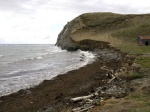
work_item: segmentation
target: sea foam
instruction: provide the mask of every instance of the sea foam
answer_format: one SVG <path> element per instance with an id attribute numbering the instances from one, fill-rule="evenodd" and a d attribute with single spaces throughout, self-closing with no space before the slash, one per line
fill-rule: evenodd
<path id="1" fill-rule="evenodd" d="M 92 52 L 79 50 L 74 52 L 67 52 L 66 50 L 62 50 L 59 48 L 55 46 L 44 46 L 46 45 L 40 46 L 36 46 L 32 45 L 28 46 L 21 46 L 17 47 L 18 51 L 16 51 L 16 46 L 11 46 L 10 44 L 10 48 L 8 45 L 9 54 L 8 54 L 1 53 L 3 54 L 7 57 L 9 57 L 6 61 L 9 63 L 4 66 L 1 63 L 0 80 L 0 96 L 2 96 L 15 92 L 19 91 L 21 89 L 25 89 L 37 85 L 43 81 L 44 80 L 49 80 L 55 77 L 60 74 L 62 74 L 68 72 L 72 70 L 78 69 L 94 61 L 95 60 L 95 56 Z M 10 54 L 13 54 L 13 56 L 6 56 Z M 22 54 L 22 50 L 24 50 L 24 54 Z"/>
<path id="2" fill-rule="evenodd" d="M 0 58 L 4 56 L 2 55 L 0 55 Z"/>

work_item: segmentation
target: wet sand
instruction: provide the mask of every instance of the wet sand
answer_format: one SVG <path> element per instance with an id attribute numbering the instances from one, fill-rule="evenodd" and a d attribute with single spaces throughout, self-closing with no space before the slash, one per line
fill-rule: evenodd
<path id="1" fill-rule="evenodd" d="M 11 94 L 11 95 L 1 97 L 0 100 L 0 112 L 62 112 L 62 111 L 66 112 L 70 108 L 77 104 L 74 104 L 70 102 L 70 98 L 78 96 L 86 95 L 93 92 L 95 88 L 100 87 L 100 86 L 105 84 L 110 80 L 106 75 L 106 71 L 99 69 L 103 66 L 107 66 L 110 68 L 116 69 L 120 67 L 124 61 L 125 60 L 121 57 L 123 56 L 120 52 L 112 50 L 105 53 L 106 54 L 99 52 L 101 51 L 96 51 L 96 52 L 98 56 L 97 60 L 91 64 L 89 64 L 77 70 L 74 70 L 64 74 L 60 74 L 60 75 L 51 80 L 46 80 L 44 81 L 39 85 L 35 87 L 28 89 L 24 90 L 20 90 L 19 92 Z M 119 59 L 115 56 L 120 56 Z"/>

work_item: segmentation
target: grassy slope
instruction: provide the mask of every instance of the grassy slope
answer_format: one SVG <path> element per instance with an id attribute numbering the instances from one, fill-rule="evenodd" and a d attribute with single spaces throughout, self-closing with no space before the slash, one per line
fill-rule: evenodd
<path id="1" fill-rule="evenodd" d="M 98 40 L 102 41 L 108 40 L 106 41 L 111 43 L 111 42 L 115 44 L 115 47 L 119 48 L 124 52 L 126 52 L 130 54 L 138 55 L 143 54 L 148 56 L 144 57 L 140 57 L 147 62 L 144 63 L 148 66 L 149 66 L 150 48 L 149 46 L 141 46 L 137 45 L 136 41 L 136 37 L 140 35 L 150 35 L 150 14 L 139 15 L 135 15 L 129 14 L 131 15 L 125 15 L 110 13 L 88 13 L 80 16 L 81 19 L 83 24 L 84 24 L 84 28 L 82 27 L 74 33 L 80 33 L 80 31 L 85 31 L 85 34 L 89 34 L 85 36 L 86 39 L 89 38 L 93 40 Z M 77 38 L 77 41 L 83 40 L 85 38 L 81 36 L 78 37 L 74 37 L 74 39 Z M 90 35 L 91 30 L 93 31 L 92 35 Z M 140 64 L 143 61 L 139 61 Z M 138 60 L 135 61 L 138 62 Z"/>
<path id="2" fill-rule="evenodd" d="M 150 35 L 150 14 L 138 15 L 134 15 L 132 14 L 128 15 L 124 15 L 112 13 L 87 13 L 77 17 L 75 27 L 73 28 L 72 39 L 76 41 L 80 41 L 86 39 L 90 39 L 95 40 L 108 42 L 120 49 L 124 52 L 128 52 L 127 53 L 136 55 L 143 54 L 148 56 L 141 57 L 141 58 L 146 61 L 143 63 L 139 58 L 136 62 L 141 64 L 144 66 L 143 64 L 145 64 L 147 65 L 145 66 L 150 66 L 150 47 L 148 46 L 141 46 L 137 45 L 136 41 L 136 37 L 140 35 Z M 79 20 L 80 22 L 77 21 Z"/>
<path id="3" fill-rule="evenodd" d="M 132 86 L 136 88 L 136 90 L 130 94 L 125 98 L 123 98 L 123 101 L 117 101 L 120 103 L 116 103 L 116 107 L 117 106 L 122 108 L 118 111 L 123 110 L 124 110 L 127 112 L 150 112 L 150 90 L 144 90 L 144 88 L 150 88 L 150 71 L 147 71 L 143 70 L 143 73 L 139 74 L 141 75 L 136 75 L 132 77 L 140 76 L 138 77 L 142 79 L 136 79 L 130 82 L 135 84 Z M 121 31 L 115 32 L 116 37 L 124 40 L 126 44 L 124 44 L 116 46 L 124 52 L 126 52 L 132 55 L 136 55 L 135 63 L 137 63 L 141 65 L 143 69 L 150 69 L 150 46 L 138 46 L 135 42 L 135 38 L 134 38 L 138 33 L 142 35 L 147 34 L 149 34 L 150 32 L 148 32 L 149 28 L 148 30 L 149 24 L 146 30 L 142 29 L 142 25 L 135 28 L 126 29 Z M 118 105 L 122 102 L 123 102 L 129 105 L 124 107 Z M 149 82 L 145 82 L 148 81 L 149 79 Z M 147 74 L 146 75 L 146 76 L 143 75 Z M 145 34 L 144 32 L 145 30 Z M 140 82 L 138 81 L 140 80 Z M 128 38 L 125 38 L 126 37 Z"/>
<path id="4" fill-rule="evenodd" d="M 138 46 L 136 43 L 136 37 L 139 35 L 150 35 L 150 28 L 149 19 L 142 24 L 132 27 L 118 30 L 113 32 L 112 35 L 112 36 L 122 40 L 124 41 L 124 44 L 123 44 L 116 46 L 124 52 L 126 52 L 130 54 L 138 55 L 136 59 L 135 58 L 135 63 L 137 63 L 141 65 L 143 69 L 150 69 L 150 46 Z M 138 79 L 132 81 L 130 82 L 134 82 L 134 85 L 132 86 L 135 86 L 137 90 L 136 90 L 128 96 L 118 103 L 118 105 L 116 102 L 116 106 L 119 106 L 120 103 L 123 102 L 130 105 L 124 107 L 120 106 L 123 109 L 121 110 L 126 110 L 126 112 L 150 112 L 150 90 L 145 90 L 142 88 L 150 88 L 150 84 L 147 82 L 144 86 L 144 82 L 148 81 L 150 77 L 150 71 L 148 71 L 145 79 L 144 78 Z M 145 74 L 146 73 L 141 73 L 140 76 Z M 137 81 L 140 80 L 140 82 Z"/>
<path id="5" fill-rule="evenodd" d="M 126 52 L 130 55 L 134 55 L 138 58 L 135 59 L 135 63 L 137 63 L 141 65 L 143 69 L 142 73 L 140 75 L 136 73 L 135 72 L 132 76 L 133 79 L 137 77 L 137 76 L 142 79 L 136 79 L 131 81 L 132 85 L 132 86 L 136 88 L 133 92 L 126 97 L 121 99 L 112 99 L 109 101 L 107 101 L 106 105 L 103 106 L 105 107 L 97 107 L 93 109 L 93 112 L 97 111 L 98 110 L 106 112 L 112 112 L 112 110 L 116 110 L 113 112 L 119 112 L 123 111 L 128 112 L 150 112 L 150 88 L 150 83 L 149 85 L 150 80 L 150 46 L 138 46 L 136 43 L 136 37 L 140 35 L 150 35 L 150 15 L 123 15 L 107 13 L 103 14 L 98 14 L 94 13 L 96 14 L 86 14 L 82 16 L 82 19 L 88 28 L 90 26 L 89 30 L 90 29 L 94 26 L 95 26 L 95 33 L 102 36 L 93 35 L 93 37 L 89 39 L 97 40 L 101 40 L 104 36 L 104 42 L 106 38 L 110 39 L 111 38 L 117 39 L 122 41 L 116 41 L 116 40 L 113 42 L 109 40 L 107 40 L 111 42 L 116 45 L 114 46 L 120 49 L 124 52 Z M 78 40 L 82 40 L 81 36 L 80 39 L 76 39 Z M 106 36 L 108 33 L 110 37 Z M 144 71 L 148 69 L 149 69 L 148 71 Z M 105 34 L 103 35 L 100 34 Z"/>
<path id="6" fill-rule="evenodd" d="M 124 52 L 126 52 L 130 54 L 139 55 L 135 60 L 135 64 L 136 63 L 140 64 L 143 68 L 150 68 L 150 46 L 138 46 L 136 43 L 136 37 L 139 35 L 150 35 L 150 22 L 149 24 L 150 19 L 148 19 L 138 25 L 131 27 L 118 30 L 113 32 L 112 35 L 112 36 L 122 40 L 124 41 L 124 45 L 123 42 L 121 45 L 115 46 L 119 48 Z M 128 104 L 130 105 L 124 107 L 122 106 L 118 106 L 122 108 L 122 110 L 126 110 L 126 112 L 149 112 L 150 110 L 150 91 L 147 92 L 147 91 L 142 88 L 150 88 L 150 87 L 149 83 L 145 83 L 145 85 L 142 84 L 148 80 L 143 78 L 139 80 L 141 81 L 139 83 L 137 79 L 133 81 L 135 84 L 134 86 L 136 87 L 137 86 L 137 90 L 136 91 L 132 93 L 117 104 L 116 105 L 117 107 L 120 103 L 125 102 L 123 103 Z M 150 78 L 150 71 L 148 71 L 147 74 L 146 78 Z M 140 75 L 140 76 L 145 74 L 144 73 Z M 138 85 L 136 84 L 140 84 Z M 143 86 L 145 87 L 142 87 Z"/>
<path id="7" fill-rule="evenodd" d="M 124 43 L 121 43 L 123 44 L 116 46 L 118 47 L 124 51 L 125 52 L 136 54 L 139 54 L 150 53 L 150 48 L 146 46 L 138 46 L 136 43 L 136 37 L 139 35 L 150 35 L 150 25 L 149 21 L 147 21 L 142 24 L 138 25 L 134 27 L 125 28 L 123 29 L 117 30 L 113 32 L 112 33 L 111 35 L 116 38 L 120 39 L 124 41 Z"/>

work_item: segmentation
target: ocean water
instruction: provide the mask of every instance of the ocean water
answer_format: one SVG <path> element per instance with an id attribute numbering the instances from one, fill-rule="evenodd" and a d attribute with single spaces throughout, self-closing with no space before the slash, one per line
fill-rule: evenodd
<path id="1" fill-rule="evenodd" d="M 58 75 L 72 70 L 77 69 L 86 65 L 89 63 L 93 62 L 95 58 L 95 55 L 87 51 L 88 52 L 77 50 L 79 51 L 71 52 L 67 52 L 66 50 L 62 50 L 59 48 L 53 45 L 0 45 L 0 96 L 2 96 L 15 92 L 19 91 L 21 89 L 32 87 L 39 84 L 40 83 L 44 80 L 49 80 Z"/>

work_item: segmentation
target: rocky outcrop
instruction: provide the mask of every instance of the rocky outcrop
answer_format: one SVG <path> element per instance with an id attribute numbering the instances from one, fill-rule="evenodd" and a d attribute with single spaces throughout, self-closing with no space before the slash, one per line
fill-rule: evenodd
<path id="1" fill-rule="evenodd" d="M 77 50 L 78 48 L 78 46 L 76 42 L 71 38 L 71 31 L 73 26 L 73 22 L 68 22 L 67 25 L 65 25 L 63 29 L 58 36 L 57 43 L 56 44 L 57 46 L 63 48 L 61 49 L 73 50 Z"/>
<path id="2" fill-rule="evenodd" d="M 80 48 L 82 49 L 83 48 L 84 49 L 80 43 L 84 43 L 80 41 L 87 40 L 89 41 L 84 42 L 85 45 L 90 43 L 91 40 L 99 41 L 99 43 L 104 45 L 105 41 L 107 45 L 109 43 L 111 43 L 113 45 L 122 43 L 120 42 L 122 41 L 118 38 L 113 38 L 116 37 L 125 36 L 133 36 L 140 35 L 138 30 L 140 25 L 149 24 L 147 23 L 150 18 L 150 15 L 147 14 L 143 15 L 135 15 L 131 14 L 129 15 L 125 15 L 110 13 L 87 13 L 79 16 L 74 19 L 66 24 L 63 29 L 58 36 L 58 38 L 56 44 L 58 46 L 62 48 L 63 49 L 72 50 L 76 50 Z M 133 32 L 129 32 L 131 30 L 129 29 L 136 29 Z M 149 29 L 146 33 L 145 31 L 145 34 L 149 34 Z M 150 28 L 148 27 L 145 28 L 148 29 Z M 95 46 L 93 42 L 91 43 Z M 131 34 L 129 35 L 128 34 L 128 32 Z M 91 44 L 90 47 L 93 47 Z M 145 29 L 143 30 L 146 31 Z M 126 33 L 127 31 L 127 35 Z"/>

